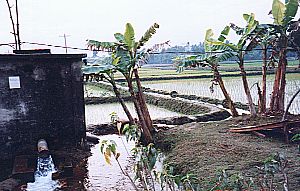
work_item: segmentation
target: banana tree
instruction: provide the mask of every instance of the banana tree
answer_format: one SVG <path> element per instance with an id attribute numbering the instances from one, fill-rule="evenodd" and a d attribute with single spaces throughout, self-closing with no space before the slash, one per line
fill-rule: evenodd
<path id="1" fill-rule="evenodd" d="M 267 51 L 270 46 L 272 47 L 274 44 L 277 36 L 273 32 L 270 25 L 266 24 L 261 24 L 256 27 L 256 29 L 251 33 L 250 33 L 248 37 L 249 41 L 247 48 L 249 50 L 253 48 L 258 46 L 261 48 L 262 52 L 262 91 L 260 88 L 257 82 L 259 102 L 258 105 L 258 112 L 261 114 L 266 114 L 266 87 L 267 71 L 267 67 L 268 63 L 267 62 L 268 58 Z M 240 28 L 231 24 L 232 29 L 239 33 Z M 272 62 L 274 57 L 270 57 L 270 62 Z"/>
<path id="2" fill-rule="evenodd" d="M 283 113 L 284 111 L 285 88 L 286 84 L 286 73 L 287 61 L 286 56 L 289 42 L 288 31 L 290 25 L 297 12 L 299 4 L 298 0 L 285 0 L 285 4 L 278 0 L 273 0 L 272 9 L 272 13 L 274 20 L 273 28 L 274 32 L 278 34 L 278 40 L 276 48 L 280 50 L 278 51 L 279 59 L 277 70 L 275 75 L 275 79 L 272 92 L 270 104 L 270 112 L 276 112 Z"/>
<path id="3" fill-rule="evenodd" d="M 93 61 L 93 65 L 87 65 L 82 68 L 83 73 L 88 75 L 91 74 L 96 74 L 101 75 L 101 77 L 112 85 L 113 89 L 114 92 L 126 115 L 129 121 L 130 126 L 131 125 L 134 125 L 134 119 L 123 99 L 121 96 L 121 94 L 116 84 L 114 75 L 117 71 L 116 64 L 116 60 L 108 59 L 107 62 L 101 62 L 97 64 L 100 60 L 98 59 L 95 61 Z"/>
<path id="4" fill-rule="evenodd" d="M 149 51 L 149 49 L 145 50 L 141 50 L 145 43 L 149 41 L 152 36 L 156 33 L 156 29 L 159 28 L 159 25 L 155 23 L 144 34 L 139 41 L 135 41 L 135 33 L 133 28 L 131 24 L 127 22 L 126 27 L 124 34 L 118 33 L 114 35 L 116 42 L 101 42 L 93 40 L 88 40 L 88 47 L 92 49 L 96 49 L 106 51 L 110 51 L 112 56 L 114 59 L 114 65 L 117 71 L 121 73 L 124 77 L 127 83 L 128 89 L 132 98 L 139 120 L 139 123 L 143 131 L 143 134 L 145 138 L 145 143 L 149 143 L 153 141 L 152 135 L 153 127 L 152 121 L 148 110 L 142 88 L 138 71 L 139 65 L 145 61 Z"/>
<path id="5" fill-rule="evenodd" d="M 206 34 L 205 45 L 210 49 L 212 53 L 217 53 L 221 55 L 219 57 L 227 59 L 234 57 L 236 58 L 240 69 L 243 85 L 244 89 L 247 99 L 251 116 L 256 116 L 256 112 L 247 79 L 247 77 L 244 65 L 244 57 L 247 51 L 252 50 L 254 44 L 249 43 L 249 37 L 259 24 L 255 19 L 254 13 L 249 14 L 244 14 L 243 17 L 248 24 L 243 28 L 238 27 L 235 31 L 240 37 L 236 44 L 226 42 L 229 32 L 231 28 L 235 28 L 238 26 L 232 25 L 226 26 L 221 33 L 218 39 L 213 39 L 213 33 L 211 29 L 208 30 Z"/>
<path id="6" fill-rule="evenodd" d="M 215 84 L 219 85 L 222 92 L 225 98 L 226 102 L 227 105 L 230 110 L 233 117 L 237 117 L 238 113 L 232 100 L 226 88 L 220 73 L 219 72 L 218 68 L 219 64 L 218 63 L 222 61 L 225 58 L 223 54 L 220 58 L 217 54 L 203 54 L 195 56 L 191 56 L 184 58 L 179 58 L 179 57 L 175 59 L 175 63 L 179 72 L 182 72 L 185 68 L 192 67 L 210 67 L 213 73 L 212 87 L 212 89 Z"/>
<path id="7" fill-rule="evenodd" d="M 267 102 L 266 93 L 267 89 L 266 91 L 267 69 L 267 53 L 268 47 L 273 45 L 276 38 L 276 36 L 272 34 L 268 26 L 266 25 L 260 25 L 258 28 L 259 31 L 255 34 L 259 34 L 257 38 L 257 42 L 260 47 L 261 47 L 262 51 L 262 62 L 263 60 L 262 67 L 262 93 L 260 98 L 259 99 L 259 113 L 262 114 L 266 114 L 267 107 L 266 100 Z"/>

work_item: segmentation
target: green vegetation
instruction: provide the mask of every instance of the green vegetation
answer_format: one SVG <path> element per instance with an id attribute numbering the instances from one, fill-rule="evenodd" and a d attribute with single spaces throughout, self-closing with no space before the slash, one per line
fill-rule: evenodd
<path id="1" fill-rule="evenodd" d="M 117 150 L 117 146 L 115 142 L 111 140 L 103 140 L 101 143 L 100 150 L 104 157 L 107 164 L 111 165 L 111 158 L 115 159 L 121 171 L 130 181 L 134 189 L 138 191 L 137 180 L 142 184 L 144 190 L 149 191 L 155 191 L 158 186 L 163 190 L 167 190 L 174 191 L 178 190 L 181 191 L 188 191 L 186 190 L 198 191 L 200 187 L 199 186 L 199 182 L 196 175 L 189 173 L 181 175 L 182 174 L 176 174 L 172 165 L 168 164 L 163 165 L 162 169 L 157 169 L 156 164 L 161 158 L 161 152 L 155 148 L 153 143 L 151 143 L 146 146 L 142 146 L 141 135 L 141 131 L 139 127 L 135 125 L 126 124 L 123 129 L 122 132 L 126 136 L 126 140 L 135 141 L 135 147 L 131 151 L 133 155 L 134 159 L 134 169 L 135 177 L 134 179 L 126 172 L 122 166 L 119 161 L 120 154 Z M 117 123 L 117 128 L 120 124 L 116 119 L 117 117 L 114 113 L 111 121 Z M 121 131 L 118 127 L 119 133 Z"/>
<path id="2" fill-rule="evenodd" d="M 149 64 L 157 64 L 161 65 L 172 64 L 175 57 L 182 56 L 188 54 L 184 52 L 189 52 L 190 55 L 195 54 L 204 53 L 204 43 L 194 44 L 196 45 L 192 45 L 188 44 L 184 46 L 177 46 L 179 45 L 174 46 L 164 49 L 158 54 L 151 54 L 149 58 Z M 247 62 L 251 62 L 254 60 L 261 60 L 262 51 L 258 47 L 257 49 L 253 49 L 252 51 L 245 55 L 245 61 Z M 287 56 L 291 59 L 299 58 L 296 52 L 289 52 Z M 232 62 L 234 62 L 234 59 L 228 59 Z M 297 47 L 293 47 L 293 48 L 297 50 Z M 297 41 L 299 37 L 295 40 Z"/>
<path id="3" fill-rule="evenodd" d="M 280 0 L 273 0 L 272 8 L 272 12 L 274 20 L 274 24 L 259 24 L 253 13 L 249 14 L 243 14 L 243 17 L 246 22 L 246 27 L 240 27 L 232 23 L 226 26 L 225 27 L 217 39 L 213 38 L 214 34 L 210 28 L 206 31 L 204 47 L 205 53 L 194 56 L 184 57 L 180 57 L 175 60 L 179 71 L 183 71 L 183 68 L 192 67 L 202 67 L 209 66 L 214 73 L 212 86 L 213 88 L 214 83 L 220 86 L 230 109 L 231 109 L 233 116 L 236 116 L 236 111 L 229 95 L 222 81 L 222 78 L 219 72 L 219 65 L 224 61 L 234 58 L 240 70 L 241 77 L 243 84 L 244 92 L 246 96 L 251 116 L 256 116 L 257 112 L 255 108 L 249 85 L 247 79 L 247 75 L 245 65 L 245 56 L 256 47 L 261 47 L 262 53 L 262 87 L 261 89 L 257 82 L 257 91 L 259 98 L 258 110 L 259 114 L 266 115 L 266 113 L 278 113 L 283 114 L 285 106 L 285 94 L 287 63 L 287 52 L 292 43 L 294 46 L 296 43 L 292 34 L 299 29 L 299 22 L 292 21 L 297 13 L 299 3 L 298 0 L 294 0 L 286 1 L 284 5 Z M 276 64 L 275 80 L 273 84 L 273 88 L 268 111 L 267 108 L 266 81 L 268 62 L 274 69 Z M 238 43 L 232 43 L 227 39 L 231 29 L 238 35 Z M 269 59 L 267 51 L 269 47 L 273 50 Z M 291 26 L 296 25 L 296 28 Z"/>
<path id="4" fill-rule="evenodd" d="M 83 71 L 87 76 L 92 75 L 96 75 L 105 80 L 111 84 L 114 92 L 125 112 L 131 125 L 138 125 L 143 131 L 144 139 L 145 143 L 149 143 L 153 141 L 152 135 L 153 127 L 152 121 L 148 110 L 142 88 L 138 69 L 140 63 L 146 62 L 149 52 L 156 48 L 142 50 L 143 47 L 156 32 L 159 27 L 158 23 L 153 24 L 138 41 L 135 41 L 135 33 L 131 24 L 127 22 L 124 34 L 119 33 L 115 33 L 114 36 L 116 40 L 115 42 L 101 42 L 93 40 L 88 40 L 88 46 L 92 49 L 102 50 L 112 52 L 108 59 L 105 59 L 105 62 L 101 61 L 94 65 L 90 64 L 83 67 Z M 136 112 L 138 116 L 138 121 L 134 119 L 121 96 L 119 89 L 116 84 L 115 75 L 116 71 L 120 73 L 126 81 L 127 87 L 135 107 Z"/>
<path id="5" fill-rule="evenodd" d="M 253 68 L 261 68 L 262 64 L 263 61 L 259 60 L 257 61 L 249 61 L 245 60 L 245 68 L 249 67 L 250 69 Z M 237 67 L 236 63 L 228 62 L 222 62 L 220 67 L 224 67 L 224 68 L 228 67 L 229 68 L 233 68 L 231 67 L 235 68 Z M 299 60 L 289 60 L 288 63 L 288 67 L 293 68 L 297 68 L 299 64 Z"/>
<path id="6" fill-rule="evenodd" d="M 227 130 L 233 126 L 243 127 L 257 125 L 273 120 L 269 117 L 261 117 L 270 114 L 283 114 L 285 105 L 286 74 L 288 69 L 292 70 L 299 66 L 299 62 L 290 60 L 290 66 L 287 65 L 287 53 L 293 41 L 291 25 L 297 24 L 297 31 L 300 23 L 292 21 L 298 10 L 299 0 L 286 0 L 285 4 L 278 0 L 273 0 L 272 11 L 274 22 L 270 24 L 260 24 L 255 18 L 254 14 L 243 14 L 246 25 L 243 28 L 231 23 L 225 27 L 216 39 L 211 29 L 207 30 L 203 46 L 205 53 L 188 57 L 182 56 L 174 60 L 177 70 L 182 73 L 175 76 L 173 70 L 150 69 L 146 68 L 139 69 L 139 64 L 147 62 L 149 54 L 154 48 L 144 51 L 140 49 L 155 33 L 158 25 L 154 24 L 139 41 L 136 42 L 133 27 L 128 23 L 124 34 L 115 33 L 116 42 L 100 42 L 92 40 L 88 41 L 89 47 L 111 52 L 110 59 L 97 65 L 87 66 L 83 69 L 88 74 L 99 75 L 111 84 L 117 97 L 120 97 L 116 83 L 117 79 L 124 79 L 138 115 L 138 120 L 133 120 L 132 116 L 125 111 L 129 120 L 129 124 L 124 127 L 123 132 L 128 140 L 133 140 L 137 143 L 132 153 L 135 159 L 134 167 L 135 177 L 140 180 L 145 191 L 155 190 L 155 179 L 160 183 L 161 189 L 192 191 L 209 190 L 272 190 L 276 189 L 288 191 L 292 188 L 296 188 L 297 180 L 288 181 L 287 172 L 288 162 L 285 155 L 280 153 L 284 147 L 287 155 L 296 167 L 295 171 L 299 170 L 299 160 L 295 159 L 293 148 L 282 146 L 281 142 L 244 135 L 231 133 Z M 188 124 L 184 126 L 176 127 L 162 133 L 152 134 L 153 130 L 152 121 L 146 105 L 140 78 L 152 78 L 175 77 L 177 76 L 192 78 L 196 76 L 212 76 L 210 91 L 214 92 L 214 86 L 219 85 L 226 102 L 232 113 L 233 119 L 220 122 Z M 243 116 L 239 118 L 231 95 L 241 94 L 236 91 L 229 93 L 225 87 L 221 74 L 239 74 L 241 78 L 241 88 L 245 96 L 250 114 L 249 118 Z M 116 146 L 113 142 L 105 141 L 100 148 L 108 164 L 112 156 L 117 161 L 124 175 L 128 177 L 136 190 L 138 189 L 131 177 L 123 171 L 118 159 L 120 154 L 116 152 Z M 258 101 L 258 111 L 256 111 L 254 97 L 251 93 L 252 86 L 249 81 L 250 72 L 261 72 L 261 89 L 260 83 L 256 82 Z M 158 160 L 159 152 L 154 146 L 153 142 L 168 152 L 167 161 L 161 171 L 154 171 L 155 164 Z M 269 109 L 267 106 L 267 70 L 269 66 L 275 74 L 272 83 L 273 89 L 270 99 Z M 261 48 L 261 54 L 262 62 L 246 62 L 246 55 L 251 53 L 257 47 Z M 235 32 L 238 38 L 236 44 L 228 39 L 230 30 Z M 197 68 L 197 70 L 183 70 L 188 68 Z M 295 178 L 297 174 L 290 172 L 291 176 Z M 127 106 L 119 100 L 125 110 Z M 268 55 L 267 49 L 273 49 Z M 216 173 L 216 177 L 211 176 Z"/>
<path id="7" fill-rule="evenodd" d="M 107 97 L 115 95 L 114 94 L 114 93 L 102 88 L 97 86 L 89 85 L 86 84 L 84 87 L 85 98 L 86 97 L 104 97 L 108 96 Z"/>
<path id="8" fill-rule="evenodd" d="M 145 78 L 169 77 L 186 76 L 198 76 L 199 74 L 202 75 L 210 75 L 211 73 L 210 71 L 200 70 L 188 70 L 180 74 L 176 73 L 176 69 L 167 69 L 149 68 L 141 68 L 139 73 L 141 78 Z M 116 74 L 116 79 L 120 79 L 122 77 L 120 74 Z"/>
<path id="9" fill-rule="evenodd" d="M 268 188 L 271 183 L 275 191 L 283 190 L 283 173 L 274 169 L 273 177 L 270 173 L 271 168 L 265 168 L 265 164 L 271 162 L 275 168 L 279 169 L 277 165 L 279 159 L 275 157 L 276 153 L 280 153 L 285 154 L 285 160 L 288 160 L 288 165 L 283 172 L 287 172 L 289 179 L 290 190 L 298 190 L 298 173 L 300 169 L 300 162 L 295 152 L 297 152 L 297 145 L 287 145 L 280 140 L 268 138 L 263 138 L 247 134 L 237 134 L 228 132 L 229 127 L 242 127 L 277 121 L 273 118 L 264 117 L 262 118 L 246 118 L 241 116 L 230 120 L 216 122 L 206 123 L 188 124 L 176 127 L 158 134 L 156 138 L 158 147 L 162 148 L 167 154 L 165 163 L 172 164 L 176 173 L 179 174 L 191 173 L 196 175 L 201 185 L 201 191 L 222 189 L 216 186 L 224 186 L 229 190 L 241 190 L 233 188 L 240 184 L 234 184 L 235 180 L 239 180 L 238 182 L 243 183 L 244 189 L 252 182 L 250 191 L 255 191 Z M 277 160 L 265 160 L 273 158 Z M 227 172 L 224 177 L 223 171 Z M 211 189 L 215 186 L 216 189 Z"/>
<path id="10" fill-rule="evenodd" d="M 176 73 L 176 68 L 172 69 L 167 67 L 162 67 L 158 68 L 152 67 L 142 67 L 139 71 L 140 76 L 142 79 L 147 78 L 157 78 L 172 77 L 176 78 L 181 77 L 205 76 L 214 74 L 209 70 L 210 69 L 199 67 L 201 68 L 189 68 L 180 73 Z M 225 62 L 220 64 L 219 69 L 222 73 L 222 75 L 233 74 L 239 75 L 237 74 L 241 73 L 239 72 L 239 68 L 236 63 L 229 62 Z M 245 62 L 245 69 L 250 72 L 247 73 L 256 72 L 261 72 L 261 69 L 262 61 L 252 61 L 250 62 Z M 298 68 L 299 61 L 298 60 L 288 61 L 288 70 L 289 68 L 293 70 Z M 115 75 L 115 79 L 123 79 L 122 75 L 120 73 L 116 73 Z"/>
<path id="11" fill-rule="evenodd" d="M 236 121 L 229 120 L 220 122 L 196 124 L 197 127 L 189 128 L 176 127 L 169 131 L 165 131 L 157 135 L 156 140 L 156 144 L 168 153 L 166 160 L 161 168 L 157 168 L 156 164 L 160 159 L 161 153 L 152 143 L 146 146 L 140 144 L 141 133 L 139 128 L 135 126 L 126 125 L 122 131 L 126 136 L 127 141 L 130 140 L 135 141 L 136 144 L 132 151 L 134 159 L 134 180 L 124 169 L 118 161 L 120 155 L 117 151 L 117 146 L 113 141 L 107 140 L 102 141 L 100 149 L 107 163 L 110 164 L 112 158 L 116 160 L 123 174 L 129 178 L 136 191 L 140 182 L 144 190 L 148 191 L 157 190 L 183 191 L 234 190 L 240 191 L 245 190 L 251 191 L 264 190 L 287 190 L 297 188 L 297 169 L 299 169 L 299 161 L 295 158 L 291 158 L 293 148 L 278 142 L 266 139 L 262 140 L 258 137 L 246 135 L 238 135 L 224 131 L 231 125 L 237 124 L 240 119 L 235 119 Z M 296 164 L 296 169 L 291 171 L 286 164 Z M 287 155 L 280 153 L 281 148 L 278 146 L 285 147 Z M 247 121 L 240 125 L 248 123 L 254 125 L 256 121 Z M 218 139 L 221 133 L 227 139 Z M 262 118 L 256 120 L 270 120 Z"/>

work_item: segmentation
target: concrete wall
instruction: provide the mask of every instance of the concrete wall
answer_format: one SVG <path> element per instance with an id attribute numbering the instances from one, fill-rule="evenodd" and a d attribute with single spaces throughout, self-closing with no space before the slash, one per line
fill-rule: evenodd
<path id="1" fill-rule="evenodd" d="M 50 149 L 60 145 L 69 144 L 75 144 L 85 137 L 85 123 L 83 93 L 83 87 L 81 69 L 81 58 L 86 56 L 83 54 L 63 55 L 49 54 L 41 54 L 19 55 L 15 54 L 13 55 L 0 55 L 0 159 L 5 159 L 13 157 L 14 155 L 25 151 L 27 146 L 35 147 L 38 139 L 42 138 L 46 139 L 49 145 Z M 20 84 L 18 84 L 18 76 L 20 80 Z M 9 82 L 9 77 L 13 77 Z"/>

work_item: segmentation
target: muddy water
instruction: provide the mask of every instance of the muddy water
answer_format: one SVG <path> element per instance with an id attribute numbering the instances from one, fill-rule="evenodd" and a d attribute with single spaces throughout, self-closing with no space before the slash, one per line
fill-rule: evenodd
<path id="1" fill-rule="evenodd" d="M 98 144 L 91 148 L 92 156 L 88 158 L 87 163 L 87 176 L 85 180 L 85 188 L 90 191 L 97 191 L 102 190 L 100 191 L 111 190 L 133 190 L 131 185 L 128 179 L 122 173 L 116 161 L 112 157 L 111 164 L 113 165 L 108 165 L 105 161 L 104 157 L 100 151 L 100 144 Z M 125 169 L 129 166 L 130 155 L 127 151 L 129 152 L 134 146 L 134 142 L 126 142 L 125 138 L 117 135 L 107 135 L 103 136 L 99 136 L 101 144 L 101 140 L 114 140 L 117 145 L 117 152 L 121 153 L 119 159 L 121 166 Z M 123 141 L 125 144 L 124 146 Z"/>
<path id="2" fill-rule="evenodd" d="M 129 190 L 133 190 L 130 182 L 128 178 L 122 174 L 121 170 L 118 165 L 116 161 L 113 157 L 109 166 L 105 161 L 104 157 L 100 150 L 101 140 L 112 140 L 116 142 L 117 146 L 117 150 L 120 154 L 119 160 L 120 164 L 125 170 L 129 168 L 130 162 L 131 150 L 134 146 L 134 142 L 127 142 L 125 136 L 113 135 L 104 135 L 102 136 L 96 136 L 100 139 L 98 144 L 94 145 L 91 149 L 92 155 L 88 158 L 85 166 L 87 171 L 86 176 L 84 180 L 84 188 L 89 191 L 98 191 Z M 110 122 L 110 118 L 109 114 L 113 112 L 117 112 L 120 118 L 125 118 L 126 116 L 118 103 L 114 104 L 110 104 L 88 105 L 85 106 L 86 124 L 98 124 L 108 122 Z M 133 105 L 129 103 L 130 110 L 133 111 Z M 150 112 L 153 111 L 153 107 L 151 107 Z M 134 176 L 132 173 L 132 177 Z"/>
<path id="3" fill-rule="evenodd" d="M 127 142 L 124 136 L 114 135 L 106 135 L 102 136 L 98 136 L 100 139 L 100 143 L 92 147 L 91 150 L 92 155 L 87 159 L 86 168 L 87 168 L 86 177 L 84 181 L 84 186 L 86 190 L 93 191 L 106 191 L 123 190 L 121 191 L 130 190 L 134 190 L 128 178 L 124 175 L 122 173 L 117 163 L 114 159 L 111 161 L 112 165 L 108 165 L 105 161 L 103 154 L 101 154 L 100 149 L 100 144 L 102 140 L 114 140 L 117 145 L 117 151 L 121 153 L 119 159 L 121 166 L 131 175 L 132 179 L 134 176 L 132 168 L 133 160 L 130 156 L 131 149 L 134 147 L 134 142 Z M 119 103 L 111 103 L 113 104 L 85 105 L 86 124 L 97 124 L 109 122 L 111 121 L 109 113 L 116 112 L 120 118 L 127 118 L 122 108 Z M 149 111 L 153 119 L 167 117 L 177 116 L 180 114 L 174 112 L 151 105 L 148 106 Z M 134 107 L 132 103 L 127 103 L 129 110 L 134 114 Z M 162 165 L 159 162 L 157 166 Z"/>

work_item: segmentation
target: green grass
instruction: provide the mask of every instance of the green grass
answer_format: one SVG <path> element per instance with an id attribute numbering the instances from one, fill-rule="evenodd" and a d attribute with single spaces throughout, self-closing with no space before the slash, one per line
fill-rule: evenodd
<path id="1" fill-rule="evenodd" d="M 212 73 L 209 67 L 201 68 L 203 67 L 199 68 L 185 70 L 181 73 L 176 72 L 176 69 L 165 69 L 146 67 L 148 68 L 141 68 L 139 69 L 139 73 L 141 78 L 152 78 L 169 77 L 188 76 L 193 77 L 191 76 L 212 75 Z M 231 63 L 233 62 L 229 63 L 220 63 L 220 72 L 222 75 L 227 74 L 239 74 L 239 67 L 237 63 Z M 261 71 L 262 61 L 250 61 L 252 62 L 247 62 L 245 63 L 245 67 L 246 71 L 250 72 Z M 299 60 L 295 60 L 291 61 L 288 61 L 288 67 L 296 68 L 299 64 Z M 120 73 L 116 73 L 115 78 L 118 79 L 122 79 L 123 77 Z"/>
<path id="2" fill-rule="evenodd" d="M 262 65 L 262 61 L 245 61 L 245 65 L 246 69 L 248 66 L 249 68 L 252 67 L 261 67 Z M 228 63 L 224 62 L 225 63 L 220 63 L 221 68 L 222 67 L 226 67 L 230 68 L 234 67 L 238 67 L 238 64 L 236 63 L 231 63 L 233 62 Z M 288 67 L 297 67 L 299 64 L 299 60 L 289 60 L 288 63 Z"/>
<path id="3" fill-rule="evenodd" d="M 188 76 L 190 77 L 195 76 L 208 75 L 212 75 L 212 72 L 208 69 L 204 70 L 198 69 L 200 70 L 186 70 L 181 73 L 176 72 L 176 70 L 168 69 L 163 69 L 151 68 L 143 69 L 143 68 L 139 70 L 139 74 L 141 78 L 152 78 L 169 77 Z M 115 76 L 116 80 L 117 79 L 123 78 L 121 74 L 117 73 Z M 236 71 L 232 71 L 230 72 L 226 72 L 226 74 L 236 74 L 240 73 Z"/>
<path id="4" fill-rule="evenodd" d="M 175 69 L 174 70 L 170 69 L 166 69 L 148 68 L 142 68 L 139 70 L 139 74 L 141 78 L 161 77 L 170 76 L 190 76 L 202 74 L 203 76 L 203 74 L 207 75 L 212 73 L 210 71 L 198 70 L 187 70 L 181 73 L 177 73 Z M 119 73 L 118 73 L 115 75 L 116 79 L 123 78 L 121 74 Z"/>
<path id="5" fill-rule="evenodd" d="M 110 91 L 100 87 L 96 86 L 92 84 L 86 84 L 85 87 L 84 91 L 85 91 L 86 96 L 93 97 L 91 96 L 96 96 L 96 97 L 101 95 L 102 96 L 114 96 L 114 93 Z"/>

